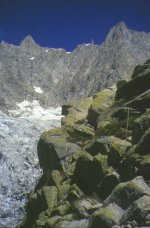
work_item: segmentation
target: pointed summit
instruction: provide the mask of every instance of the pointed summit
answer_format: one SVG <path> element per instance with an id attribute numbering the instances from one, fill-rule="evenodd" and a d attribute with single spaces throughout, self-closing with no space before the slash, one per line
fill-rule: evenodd
<path id="1" fill-rule="evenodd" d="M 29 48 L 38 47 L 38 45 L 34 40 L 31 35 L 26 36 L 21 42 L 20 45 L 22 48 L 27 48 L 28 49 Z"/>
<path id="2" fill-rule="evenodd" d="M 106 42 L 110 42 L 120 40 L 130 40 L 131 36 L 130 29 L 129 31 L 125 23 L 126 22 L 119 22 L 119 23 L 112 27 L 112 28 L 108 34 L 106 38 Z"/>

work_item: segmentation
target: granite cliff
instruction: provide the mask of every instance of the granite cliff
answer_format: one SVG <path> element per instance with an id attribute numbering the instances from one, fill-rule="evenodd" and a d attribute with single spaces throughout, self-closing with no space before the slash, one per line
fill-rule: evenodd
<path id="1" fill-rule="evenodd" d="M 140 63 L 144 63 L 149 56 L 150 50 L 150 33 L 138 32 L 128 29 L 123 21 L 112 28 L 108 34 L 104 43 L 97 45 L 93 43 L 78 45 L 72 52 L 68 52 L 63 49 L 43 48 L 34 42 L 31 36 L 27 36 L 21 43 L 20 46 L 16 46 L 3 42 L 0 45 L 0 95 L 0 110 L 6 112 L 10 109 L 14 108 L 17 102 L 21 102 L 25 99 L 31 101 L 38 99 L 43 107 L 54 106 L 62 104 L 68 100 L 76 98 L 81 98 L 90 96 L 103 89 L 114 84 L 120 79 L 125 77 L 129 77 L 135 65 Z M 38 94 L 36 88 L 40 87 L 41 91 Z"/>
<path id="2" fill-rule="evenodd" d="M 57 128 L 43 133 L 38 143 L 38 154 L 40 165 L 43 170 L 43 174 L 34 192 L 30 194 L 27 207 L 27 217 L 25 222 L 21 227 L 40 228 L 121 228 L 150 227 L 150 154 L 149 150 L 150 146 L 150 59 L 145 64 L 136 66 L 129 81 L 119 81 L 116 86 L 110 87 L 98 93 L 94 97 L 78 100 L 62 106 L 62 114 L 66 116 L 61 120 L 61 128 Z"/>

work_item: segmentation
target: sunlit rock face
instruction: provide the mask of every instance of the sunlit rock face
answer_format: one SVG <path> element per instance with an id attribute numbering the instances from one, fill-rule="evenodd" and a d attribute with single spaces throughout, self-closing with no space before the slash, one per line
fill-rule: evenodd
<path id="1" fill-rule="evenodd" d="M 149 58 L 150 48 L 150 33 L 138 32 L 128 29 L 125 23 L 121 22 L 112 28 L 108 34 L 104 43 L 97 45 L 92 42 L 88 44 L 79 44 L 72 52 L 68 52 L 60 48 L 56 49 L 52 48 L 43 48 L 34 42 L 31 36 L 27 36 L 21 43 L 20 46 L 16 46 L 2 42 L 0 45 L 0 94 L 1 98 L 0 105 L 0 109 L 6 111 L 14 106 L 16 102 L 21 102 L 26 99 L 32 101 L 38 99 L 43 107 L 50 106 L 57 106 L 73 98 L 80 98 L 95 94 L 94 93 L 114 84 L 119 79 L 126 77 L 128 78 L 132 71 L 135 65 L 143 63 Z"/>
<path id="2" fill-rule="evenodd" d="M 18 108 L 9 112 L 10 116 L 0 112 L 0 178 L 0 227 L 16 227 L 23 219 L 25 215 L 25 206 L 27 198 L 27 193 L 31 192 L 35 187 L 41 176 L 41 170 L 39 166 L 37 151 L 37 143 L 39 139 L 41 132 L 47 129 L 60 126 L 61 112 L 61 108 L 54 109 L 52 108 L 46 110 L 41 107 L 37 101 L 30 102 L 26 100 L 18 104 L 17 103 Z"/>

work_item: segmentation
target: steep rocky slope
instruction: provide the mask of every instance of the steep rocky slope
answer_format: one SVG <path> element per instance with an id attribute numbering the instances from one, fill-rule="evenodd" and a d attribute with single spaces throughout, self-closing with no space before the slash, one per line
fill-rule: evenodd
<path id="1" fill-rule="evenodd" d="M 150 155 L 149 151 L 150 145 L 150 59 L 144 65 L 136 67 L 132 75 L 132 79 L 128 82 L 122 81 L 118 82 L 116 87 L 110 87 L 98 93 L 92 98 L 88 98 L 76 101 L 63 106 L 62 113 L 67 116 L 62 119 L 62 124 L 61 128 L 57 128 L 43 133 L 38 144 L 38 153 L 40 165 L 43 170 L 43 175 L 34 192 L 30 194 L 27 209 L 27 218 L 23 227 L 38 228 L 36 227 L 55 228 L 117 228 L 150 227 Z"/>
<path id="2" fill-rule="evenodd" d="M 94 93 L 114 84 L 119 79 L 125 77 L 129 77 L 135 65 L 144 62 L 149 57 L 150 49 L 150 34 L 148 33 L 133 31 L 127 28 L 125 24 L 122 22 L 112 28 L 108 34 L 104 43 L 96 46 L 94 43 L 78 45 L 71 53 L 67 52 L 63 49 L 43 48 L 36 44 L 30 36 L 26 37 L 21 43 L 20 46 L 16 46 L 2 42 L 0 46 L 0 110 L 7 112 L 8 109 L 13 108 L 17 102 L 21 102 L 26 99 L 32 101 L 36 98 L 40 101 L 42 106 L 56 106 L 63 103 L 67 100 L 74 98 L 80 98 L 93 95 Z M 34 87 L 40 87 L 43 93 L 37 93 Z"/>

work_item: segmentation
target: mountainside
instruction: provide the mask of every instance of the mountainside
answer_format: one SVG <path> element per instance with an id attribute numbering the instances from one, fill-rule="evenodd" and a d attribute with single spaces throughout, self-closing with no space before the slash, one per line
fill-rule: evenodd
<path id="1" fill-rule="evenodd" d="M 134 70 L 131 79 L 127 82 L 123 81 L 117 82 L 117 89 L 114 85 L 98 93 L 94 97 L 78 100 L 62 106 L 62 114 L 67 115 L 61 119 L 61 128 L 56 128 L 43 133 L 38 143 L 38 154 L 40 166 L 43 170 L 43 176 L 36 187 L 34 192 L 30 194 L 27 209 L 27 217 L 25 223 L 20 227 L 29 228 L 102 228 L 150 228 L 150 134 L 150 59 L 143 65 L 137 66 Z"/>
<path id="2" fill-rule="evenodd" d="M 150 33 L 138 32 L 130 30 L 126 27 L 125 23 L 121 22 L 112 28 L 108 34 L 104 43 L 100 45 L 95 45 L 94 43 L 78 45 L 71 53 L 67 52 L 63 49 L 43 48 L 35 43 L 31 36 L 27 36 L 21 43 L 20 46 L 16 46 L 3 42 L 0 45 L 0 95 L 0 110 L 7 112 L 7 110 L 14 108 L 16 103 L 25 100 L 33 101 L 34 99 L 38 99 L 42 106 L 56 106 L 63 103 L 67 100 L 74 98 L 78 98 L 90 96 L 99 91 L 117 82 L 119 78 L 129 77 L 135 65 L 144 62 L 149 57 L 150 51 Z M 40 93 L 36 88 L 40 87 Z"/>

